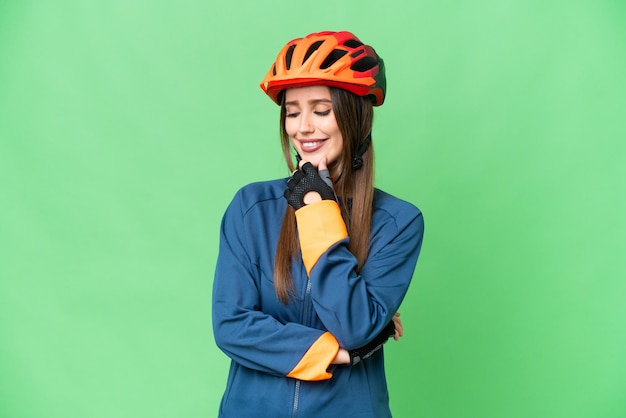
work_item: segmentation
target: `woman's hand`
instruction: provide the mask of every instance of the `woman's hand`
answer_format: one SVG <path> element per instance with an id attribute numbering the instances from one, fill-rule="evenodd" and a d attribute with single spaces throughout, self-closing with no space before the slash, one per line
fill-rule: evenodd
<path id="1" fill-rule="evenodd" d="M 395 313 L 392 319 L 394 323 L 395 327 L 395 331 L 394 340 L 398 342 L 399 338 L 403 336 L 403 328 L 402 323 L 399 317 L 400 317 L 400 313 L 398 312 L 396 313 Z"/>
<path id="2" fill-rule="evenodd" d="M 365 358 L 372 354 L 373 352 L 378 350 L 385 342 L 387 337 L 383 337 L 386 339 L 375 347 L 367 348 L 367 346 L 372 344 L 372 342 L 365 346 L 357 350 L 353 350 L 352 355 L 350 351 L 340 348 L 336 356 L 333 360 L 331 364 L 353 364 L 353 360 L 350 358 L 357 353 L 355 357 L 359 357 L 364 354 L 363 352 L 365 349 Z M 400 313 L 398 312 L 391 318 L 395 329 L 393 337 L 396 342 L 403 336 L 403 326 L 400 318 Z M 360 357 L 354 364 L 359 361 L 361 361 Z"/>
<path id="3" fill-rule="evenodd" d="M 332 362 L 330 363 L 333 364 L 349 364 L 350 362 L 350 357 L 348 351 L 342 348 L 340 348 L 336 356 Z"/>
<path id="4" fill-rule="evenodd" d="M 321 172 L 318 171 L 311 163 L 304 160 L 300 161 L 299 169 L 294 172 L 288 182 L 284 195 L 290 205 L 297 210 L 309 204 L 322 200 L 336 200 L 326 163 L 325 157 L 319 164 Z"/>
<path id="5" fill-rule="evenodd" d="M 333 184 L 328 170 L 326 162 L 326 158 L 325 157 L 321 159 L 317 168 L 318 169 L 318 173 L 322 180 L 332 188 Z M 311 191 L 306 194 L 303 199 L 304 203 L 308 205 L 322 200 L 322 198 L 319 193 L 315 191 Z M 307 161 L 300 161 L 299 168 L 301 169 L 303 164 Z"/>

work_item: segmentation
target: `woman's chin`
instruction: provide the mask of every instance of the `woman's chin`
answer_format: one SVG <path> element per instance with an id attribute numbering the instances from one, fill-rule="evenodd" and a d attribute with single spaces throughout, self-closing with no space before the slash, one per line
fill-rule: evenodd
<path id="1" fill-rule="evenodd" d="M 305 156 L 301 158 L 303 161 L 311 163 L 314 167 L 318 168 L 319 166 L 319 162 L 321 161 L 322 157 L 320 156 L 312 156 L 308 158 Z"/>

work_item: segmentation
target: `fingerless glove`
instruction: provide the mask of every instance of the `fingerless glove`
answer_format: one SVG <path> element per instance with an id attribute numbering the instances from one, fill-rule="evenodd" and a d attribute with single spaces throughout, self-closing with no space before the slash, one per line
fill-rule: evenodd
<path id="1" fill-rule="evenodd" d="M 350 365 L 353 366 L 357 364 L 361 361 L 371 356 L 375 352 L 381 348 L 383 344 L 385 344 L 389 338 L 395 336 L 395 326 L 393 321 L 390 321 L 388 325 L 371 341 L 367 344 L 359 348 L 352 350 L 348 350 L 350 358 Z"/>
<path id="2" fill-rule="evenodd" d="M 306 194 L 312 191 L 318 192 L 323 200 L 336 200 L 333 188 L 328 183 L 328 181 L 322 178 L 315 167 L 309 161 L 303 165 L 301 169 L 294 172 L 294 173 L 287 183 L 287 189 L 284 193 L 284 195 L 290 205 L 296 210 L 302 208 L 305 204 L 303 199 Z"/>

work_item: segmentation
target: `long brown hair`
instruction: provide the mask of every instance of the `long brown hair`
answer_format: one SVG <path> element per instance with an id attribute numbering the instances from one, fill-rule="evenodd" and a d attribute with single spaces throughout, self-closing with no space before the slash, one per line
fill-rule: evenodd
<path id="1" fill-rule="evenodd" d="M 372 143 L 362 155 L 362 168 L 354 169 L 353 162 L 356 152 L 371 132 L 373 121 L 373 107 L 370 99 L 361 97 L 342 89 L 329 87 L 334 114 L 344 142 L 342 153 L 336 161 L 328 167 L 334 180 L 334 190 L 340 202 L 341 211 L 350 239 L 348 248 L 358 261 L 358 271 L 363 266 L 368 255 L 371 226 L 374 174 L 374 153 Z M 296 232 L 295 210 L 288 205 L 285 213 L 276 251 L 274 275 L 274 285 L 278 297 L 285 305 L 290 300 L 290 294 L 294 289 L 291 267 L 293 259 L 299 256 L 299 248 Z M 286 113 L 283 94 L 280 119 L 280 132 L 283 155 L 291 173 L 296 167 L 293 160 L 291 143 L 285 128 Z"/>

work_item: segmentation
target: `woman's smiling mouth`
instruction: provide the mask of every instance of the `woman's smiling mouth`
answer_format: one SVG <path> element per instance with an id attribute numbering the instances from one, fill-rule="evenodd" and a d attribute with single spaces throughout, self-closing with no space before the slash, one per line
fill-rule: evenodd
<path id="1" fill-rule="evenodd" d="M 314 152 L 321 148 L 324 144 L 326 140 L 327 139 L 315 139 L 313 140 L 299 140 L 299 142 L 303 152 Z"/>

